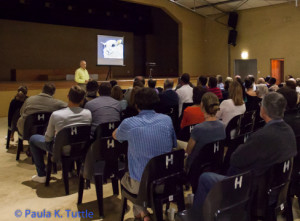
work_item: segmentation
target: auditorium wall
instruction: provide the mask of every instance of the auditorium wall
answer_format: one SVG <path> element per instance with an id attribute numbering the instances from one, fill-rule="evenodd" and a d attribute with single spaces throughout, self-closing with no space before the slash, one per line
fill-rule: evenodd
<path id="1" fill-rule="evenodd" d="M 270 59 L 277 58 L 284 58 L 284 62 L 285 76 L 292 75 L 295 77 L 300 77 L 300 65 L 299 61 L 300 49 L 300 8 L 295 7 L 295 4 L 284 4 L 239 11 L 239 18 L 237 28 L 238 34 L 236 47 L 231 46 L 231 76 L 234 70 L 234 59 L 241 59 L 241 52 L 245 50 L 249 52 L 249 59 L 257 59 L 258 69 L 258 77 L 269 75 L 271 71 Z M 227 59 L 227 47 L 228 31 L 227 27 L 214 21 L 214 17 L 210 17 L 205 19 L 204 51 L 205 55 L 205 61 L 204 72 L 212 74 L 222 74 L 227 77 L 228 60 Z M 218 21 L 226 23 L 227 16 Z"/>
<path id="2" fill-rule="evenodd" d="M 100 68 L 96 65 L 97 43 L 96 35 L 101 34 L 125 36 L 125 46 L 128 50 L 125 51 L 125 68 L 114 67 L 113 71 L 116 75 L 123 76 L 133 74 L 134 67 L 133 48 L 133 33 L 84 28 L 36 23 L 7 20 L 0 20 L 0 52 L 1 56 L 0 63 L 1 69 L 0 80 L 10 80 L 10 69 L 45 69 L 74 68 L 74 70 L 79 67 L 79 62 L 82 58 L 87 60 L 87 68 L 94 69 Z"/>

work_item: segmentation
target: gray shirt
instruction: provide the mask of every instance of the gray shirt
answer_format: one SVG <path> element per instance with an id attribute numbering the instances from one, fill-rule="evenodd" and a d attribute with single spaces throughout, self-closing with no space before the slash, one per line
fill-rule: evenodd
<path id="1" fill-rule="evenodd" d="M 111 122 L 120 121 L 121 106 L 119 101 L 116 100 L 109 96 L 100 96 L 86 103 L 85 108 L 91 111 L 92 115 L 92 124 L 91 131 L 93 135 L 96 128 L 99 124 Z"/>
<path id="2" fill-rule="evenodd" d="M 192 152 L 189 156 L 187 160 L 187 166 L 190 167 L 193 161 L 198 156 L 201 149 L 203 147 L 207 144 L 211 143 L 212 142 L 225 139 L 226 135 L 225 131 L 225 127 L 223 123 L 221 121 L 217 120 L 215 121 L 206 121 L 195 126 L 191 133 L 191 138 L 196 141 L 195 147 L 194 147 Z"/>

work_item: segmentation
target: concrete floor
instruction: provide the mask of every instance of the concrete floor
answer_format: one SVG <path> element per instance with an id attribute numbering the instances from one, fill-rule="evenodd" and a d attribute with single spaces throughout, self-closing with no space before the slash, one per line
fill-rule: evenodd
<path id="1" fill-rule="evenodd" d="M 64 188 L 61 176 L 61 171 L 54 175 L 52 173 L 52 177 L 49 188 L 44 185 L 36 183 L 31 181 L 31 177 L 36 174 L 35 166 L 31 164 L 31 160 L 23 152 L 20 157 L 20 161 L 15 161 L 16 153 L 16 142 L 12 142 L 9 151 L 5 147 L 6 141 L 5 137 L 7 132 L 7 118 L 0 118 L 0 157 L 1 161 L 0 166 L 0 200 L 1 204 L 0 209 L 0 221 L 12 221 L 16 220 L 21 221 L 32 220 L 36 219 L 41 221 L 48 220 L 61 220 L 65 221 L 70 220 L 74 221 L 85 220 L 99 220 L 99 216 L 97 206 L 95 187 L 91 183 L 91 189 L 84 191 L 82 204 L 78 206 L 77 201 L 78 178 L 74 177 L 70 178 L 70 195 L 66 196 L 64 192 Z M 121 201 L 120 197 L 112 196 L 112 189 L 111 184 L 104 184 L 104 210 L 105 216 L 104 220 L 111 221 L 115 221 L 119 220 L 121 209 Z M 75 213 L 79 211 L 86 211 L 92 213 L 91 218 L 79 218 Z M 300 212 L 298 206 L 294 202 L 294 217 L 298 218 L 293 220 L 300 220 Z M 125 219 L 129 220 L 133 220 L 132 205 L 129 201 L 130 211 L 125 215 Z M 51 218 L 35 218 L 36 212 L 48 214 L 51 213 Z M 58 214 L 64 218 L 56 217 L 54 212 L 60 210 Z M 24 150 L 28 147 L 27 142 L 24 142 Z M 16 210 L 18 215 L 22 213 L 21 217 L 16 217 Z M 25 213 L 30 213 L 27 217 Z M 16 134 L 14 139 L 17 140 Z M 185 195 L 189 194 L 186 191 Z M 281 218 L 278 220 L 285 220 Z"/>

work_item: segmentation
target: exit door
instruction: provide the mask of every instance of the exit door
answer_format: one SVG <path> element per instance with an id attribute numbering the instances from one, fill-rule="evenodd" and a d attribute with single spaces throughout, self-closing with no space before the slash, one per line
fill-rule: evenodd
<path id="1" fill-rule="evenodd" d="M 277 78 L 276 79 L 276 83 L 279 84 L 284 81 L 284 59 L 271 59 L 271 77 Z"/>

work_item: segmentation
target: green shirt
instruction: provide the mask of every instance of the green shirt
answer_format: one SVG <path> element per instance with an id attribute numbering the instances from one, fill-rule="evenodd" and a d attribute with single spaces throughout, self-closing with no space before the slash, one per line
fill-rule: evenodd
<path id="1" fill-rule="evenodd" d="M 78 68 L 75 72 L 75 81 L 80 84 L 86 83 L 84 82 L 87 80 L 89 80 L 89 75 L 87 70 L 80 67 L 81 68 Z"/>

